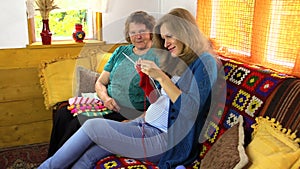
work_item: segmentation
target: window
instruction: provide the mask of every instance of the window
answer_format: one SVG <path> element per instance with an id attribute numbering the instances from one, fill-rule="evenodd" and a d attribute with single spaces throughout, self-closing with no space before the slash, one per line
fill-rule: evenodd
<path id="1" fill-rule="evenodd" d="M 75 24 L 79 23 L 83 25 L 83 29 L 86 34 L 85 39 L 102 40 L 101 32 L 102 20 L 102 16 L 100 12 L 94 12 L 98 10 L 92 9 L 86 4 L 91 4 L 89 5 L 94 7 L 93 0 L 83 0 L 75 2 L 70 0 L 55 0 L 55 4 L 60 8 L 51 11 L 49 17 L 49 25 L 52 35 L 52 41 L 67 40 L 73 40 L 72 34 L 75 29 Z M 40 13 L 37 11 L 34 12 L 34 17 L 29 18 L 28 21 L 29 37 L 30 43 L 41 41 L 40 33 L 42 30 L 42 19 Z M 33 7 L 36 9 L 34 0 L 26 0 L 34 3 Z"/>
<path id="2" fill-rule="evenodd" d="M 84 29 L 86 35 L 85 38 L 88 39 L 93 39 L 93 27 L 92 12 L 89 11 L 85 9 L 83 10 L 77 10 L 57 11 L 59 12 L 53 11 L 51 12 L 49 18 L 49 25 L 52 35 L 52 40 L 72 40 L 72 34 L 74 30 L 74 26 L 77 22 L 83 25 L 83 31 Z M 40 15 L 36 15 L 34 18 L 34 25 L 36 30 L 35 32 L 35 36 L 37 41 L 41 41 L 40 34 L 41 31 L 43 26 L 42 23 L 42 19 Z"/>
<path id="3" fill-rule="evenodd" d="M 235 0 L 222 1 L 220 0 L 198 0 L 197 22 L 201 30 L 209 37 L 215 40 L 219 45 L 221 52 L 224 52 L 231 57 L 235 57 L 244 61 L 263 65 L 285 73 L 300 76 L 300 38 L 299 40 L 300 32 L 300 1 L 292 0 L 264 0 L 266 1 L 252 0 L 245 1 Z"/>

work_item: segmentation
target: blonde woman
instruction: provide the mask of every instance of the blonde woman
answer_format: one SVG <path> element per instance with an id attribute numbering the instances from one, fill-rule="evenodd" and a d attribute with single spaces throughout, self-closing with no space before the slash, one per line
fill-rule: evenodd
<path id="1" fill-rule="evenodd" d="M 44 162 L 39 168 L 93 168 L 98 160 L 112 154 L 118 154 L 124 156 L 143 160 L 147 160 L 157 164 L 160 169 L 165 169 L 174 168 L 179 165 L 186 165 L 194 161 L 199 154 L 198 140 L 200 133 L 205 121 L 205 116 L 209 108 L 210 97 L 212 87 L 216 81 L 218 69 L 217 61 L 210 51 L 208 40 L 202 34 L 197 27 L 194 17 L 186 10 L 181 8 L 176 8 L 160 18 L 155 27 L 154 45 L 160 57 L 171 57 L 180 58 L 186 65 L 180 76 L 169 77 L 168 73 L 159 68 L 153 61 L 145 60 L 138 60 L 137 65 L 141 67 L 141 71 L 150 77 L 156 80 L 160 83 L 162 94 L 157 101 L 151 104 L 147 110 L 144 117 L 139 117 L 129 122 L 124 123 L 103 119 L 93 119 L 86 121 L 82 127 L 59 149 L 56 154 Z"/>

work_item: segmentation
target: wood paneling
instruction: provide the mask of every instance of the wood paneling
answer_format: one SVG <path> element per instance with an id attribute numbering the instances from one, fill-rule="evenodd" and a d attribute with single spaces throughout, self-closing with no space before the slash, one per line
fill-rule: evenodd
<path id="1" fill-rule="evenodd" d="M 40 121 L 46 121 L 52 118 L 52 115 L 51 110 L 45 110 L 45 107 L 43 102 L 44 98 L 40 97 L 40 98 L 29 99 L 25 100 L 15 101 L 0 103 L 1 104 L 0 111 L 1 115 L 0 122 L 0 127 L 8 126 L 13 124 L 15 125 L 26 124 L 35 122 Z"/>
<path id="2" fill-rule="evenodd" d="M 38 69 L 36 68 L 17 68 L 15 69 L 0 69 L 0 103 L 18 100 L 23 100 L 41 97 L 42 90 L 39 82 L 38 73 Z"/>
<path id="3" fill-rule="evenodd" d="M 22 145 L 26 145 L 38 143 L 42 143 L 49 142 L 50 135 L 51 131 L 52 120 L 51 119 L 44 121 L 40 121 L 24 124 L 13 124 L 9 126 L 0 126 L 1 139 L 0 140 L 0 148 L 18 146 Z M 15 119 L 16 121 L 19 119 Z"/>
<path id="4" fill-rule="evenodd" d="M 14 49 L 1 49 L 0 52 L 0 137 L 0 148 L 48 142 L 50 137 L 52 124 L 52 110 L 46 110 L 39 77 L 39 69 L 41 62 L 46 61 L 53 60 L 58 57 L 62 58 L 72 56 L 77 56 L 81 54 L 92 54 L 96 51 L 111 52 L 120 44 L 103 45 L 105 44 L 101 42 L 99 43 L 71 43 L 67 45 L 58 43 L 51 45 L 31 45 L 26 48 Z"/>

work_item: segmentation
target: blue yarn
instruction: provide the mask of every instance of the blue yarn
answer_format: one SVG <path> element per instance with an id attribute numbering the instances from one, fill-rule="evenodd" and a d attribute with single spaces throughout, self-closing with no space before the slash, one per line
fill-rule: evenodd
<path id="1" fill-rule="evenodd" d="M 182 165 L 180 165 L 175 168 L 176 169 L 187 169 Z"/>

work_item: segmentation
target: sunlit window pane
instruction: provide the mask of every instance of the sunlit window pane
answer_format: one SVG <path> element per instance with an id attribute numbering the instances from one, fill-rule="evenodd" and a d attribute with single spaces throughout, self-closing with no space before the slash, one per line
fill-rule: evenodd
<path id="1" fill-rule="evenodd" d="M 245 55 L 250 57 L 251 44 L 252 30 L 252 26 L 254 10 L 254 1 L 244 1 L 229 0 L 225 1 L 212 1 L 212 16 L 211 29 L 211 33 L 210 37 L 216 39 L 223 46 L 227 48 L 230 52 Z"/>
<path id="2" fill-rule="evenodd" d="M 300 77 L 300 25 L 300 0 L 243 0 L 229 0 L 225 1 L 219 0 L 198 0 L 197 21 L 199 26 L 212 41 L 217 52 L 221 54 L 232 58 L 236 58 L 247 63 L 252 63 L 265 66 L 272 69 L 285 73 L 295 75 Z"/>
<path id="3" fill-rule="evenodd" d="M 267 53 L 267 60 L 272 63 L 290 67 L 293 67 L 295 63 L 295 59 L 300 50 L 300 2 L 298 1 L 290 2 L 292 1 L 273 1 L 272 4 L 271 25 L 270 26 L 268 46 L 266 53 Z"/>
<path id="4" fill-rule="evenodd" d="M 91 14 L 89 14 L 88 10 L 72 10 L 64 11 L 58 10 L 60 11 L 53 11 L 50 13 L 49 20 L 49 26 L 52 33 L 52 40 L 68 40 L 72 39 L 72 34 L 75 28 L 75 23 L 79 23 L 83 25 L 83 30 L 85 31 L 86 35 L 85 39 L 90 38 L 94 35 L 91 34 L 92 24 L 89 22 L 92 22 L 92 18 Z M 35 23 L 35 33 L 37 41 L 41 41 L 40 33 L 42 30 L 42 19 L 40 15 L 36 15 L 34 19 Z"/>

